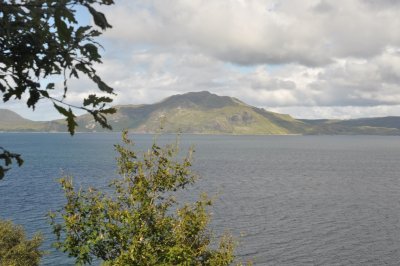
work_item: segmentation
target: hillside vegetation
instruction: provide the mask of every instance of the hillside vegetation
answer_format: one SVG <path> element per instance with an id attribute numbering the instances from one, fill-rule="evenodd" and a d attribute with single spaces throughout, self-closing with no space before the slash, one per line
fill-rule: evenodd
<path id="1" fill-rule="evenodd" d="M 348 120 L 331 120 L 327 119 L 317 120 L 306 120 L 296 119 L 288 115 L 271 112 L 264 109 L 251 106 L 235 98 L 217 95 L 204 91 L 171 96 L 160 102 L 153 104 L 116 106 L 117 112 L 107 117 L 115 132 L 125 129 L 139 133 L 153 133 L 159 131 L 161 125 L 163 132 L 171 133 L 224 134 L 284 135 L 289 134 L 364 134 L 387 135 L 400 135 L 400 117 L 369 118 Z M 64 120 L 45 122 L 36 122 L 25 119 L 8 110 L 0 109 L 0 131 L 67 131 Z M 77 131 L 84 132 L 100 132 L 105 130 L 97 124 L 90 115 L 84 115 L 77 118 L 79 126 Z"/>

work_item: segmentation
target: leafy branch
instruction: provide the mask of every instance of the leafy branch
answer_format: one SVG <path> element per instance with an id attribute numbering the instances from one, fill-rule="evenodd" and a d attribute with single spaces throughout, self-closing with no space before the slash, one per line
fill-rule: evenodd
<path id="1" fill-rule="evenodd" d="M 3 165 L 0 165 L 0 180 L 4 178 L 6 172 L 10 169 L 8 166 L 11 165 L 13 160 L 15 160 L 16 161 L 18 166 L 20 166 L 22 165 L 24 161 L 22 159 L 20 154 L 12 153 L 10 151 L 6 150 L 2 147 L 0 147 L 0 160 L 4 161 L 3 162 Z"/>
<path id="2" fill-rule="evenodd" d="M 95 40 L 105 30 L 112 27 L 108 22 L 105 15 L 94 7 L 100 5 L 112 5 L 114 1 L 110 0 L 6 0 L 0 2 L 0 92 L 4 103 L 13 100 L 22 100 L 24 95 L 27 95 L 26 100 L 27 107 L 35 110 L 36 104 L 40 101 L 47 100 L 52 102 L 55 110 L 66 118 L 69 134 L 74 135 L 77 125 L 74 109 L 84 110 L 91 115 L 95 121 L 105 128 L 112 129 L 105 116 L 114 113 L 115 109 L 106 106 L 112 102 L 111 96 L 115 95 L 113 88 L 108 85 L 98 76 L 94 67 L 94 63 L 102 63 L 99 51 L 102 46 Z M 68 82 L 72 77 L 79 80 L 80 76 L 86 76 L 92 81 L 102 95 L 90 94 L 83 101 L 81 105 L 73 105 L 66 101 L 69 89 Z M 93 19 L 95 25 L 81 25 L 76 18 L 76 8 L 85 8 Z M 63 76 L 62 99 L 57 99 L 59 94 L 54 83 L 46 83 L 49 77 L 58 76 Z M 21 158 L 19 157 L 9 157 L 14 153 L 2 153 L 7 158 Z M 2 176 L 8 168 L 2 168 Z"/>

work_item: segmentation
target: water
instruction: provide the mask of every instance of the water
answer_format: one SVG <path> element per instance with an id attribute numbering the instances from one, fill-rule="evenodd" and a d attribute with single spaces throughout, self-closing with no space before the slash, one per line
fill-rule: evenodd
<path id="1" fill-rule="evenodd" d="M 238 256 L 245 260 L 252 259 L 255 265 L 400 265 L 400 184 L 399 180 L 400 166 L 400 137 L 359 136 L 207 136 L 185 135 L 181 139 L 183 150 L 192 144 L 196 146 L 194 169 L 203 177 L 190 191 L 190 195 L 195 195 L 202 190 L 219 197 L 214 206 L 211 227 L 218 233 L 228 229 L 239 239 Z M 22 168 L 13 168 L 0 184 L 0 218 L 12 219 L 16 223 L 24 225 L 30 236 L 39 229 L 46 237 L 45 249 L 50 249 L 50 243 L 54 240 L 45 216 L 48 211 L 58 209 L 63 204 L 63 196 L 56 181 L 63 174 L 75 175 L 77 184 L 91 184 L 101 187 L 107 184 L 108 180 L 116 175 L 115 170 L 113 144 L 119 142 L 119 134 L 78 134 L 72 138 L 65 134 L 31 134 L 27 133 L 13 134 L 0 134 L 0 143 L 15 152 L 21 152 L 26 162 Z M 43 265 L 71 265 L 72 261 L 64 254 L 53 250 L 43 261 Z M 148 148 L 152 141 L 152 135 L 138 135 L 134 137 L 139 149 Z M 174 141 L 174 136 L 164 136 L 160 142 Z"/>

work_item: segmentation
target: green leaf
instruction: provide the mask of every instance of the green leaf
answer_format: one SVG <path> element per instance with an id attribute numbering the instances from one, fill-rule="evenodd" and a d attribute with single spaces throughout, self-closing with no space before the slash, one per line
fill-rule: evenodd
<path id="1" fill-rule="evenodd" d="M 66 120 L 67 122 L 68 130 L 72 136 L 73 134 L 74 136 L 76 126 L 78 126 L 78 125 L 75 120 L 75 116 L 76 117 L 73 113 L 70 107 L 69 110 L 68 115 Z"/>
<path id="2" fill-rule="evenodd" d="M 87 99 L 86 97 L 83 102 L 84 107 L 85 106 L 89 106 L 88 105 L 92 104 L 94 105 L 97 98 L 96 95 L 89 95 Z"/>
<path id="3" fill-rule="evenodd" d="M 54 106 L 57 111 L 64 116 L 66 116 L 66 118 L 69 114 L 67 110 L 65 108 L 54 103 L 53 104 Z"/>
<path id="4" fill-rule="evenodd" d="M 93 117 L 97 123 L 98 122 L 103 128 L 106 128 L 112 130 L 112 129 L 111 125 L 108 124 L 107 119 L 104 115 L 101 114 L 101 111 L 95 111 L 93 112 L 92 113 Z"/>
<path id="5" fill-rule="evenodd" d="M 96 25 L 100 27 L 100 28 L 104 30 L 107 28 L 112 28 L 112 26 L 108 23 L 104 14 L 95 10 L 94 8 L 87 4 L 86 5 L 86 6 L 91 14 L 93 18 Z"/>
<path id="6" fill-rule="evenodd" d="M 11 89 L 9 89 L 8 92 L 3 95 L 3 101 L 6 102 L 15 94 L 15 90 Z"/>
<path id="7" fill-rule="evenodd" d="M 71 33 L 67 25 L 60 17 L 56 15 L 55 18 L 55 23 L 57 30 L 58 33 L 61 40 L 62 41 L 69 42 L 71 39 Z"/>
<path id="8" fill-rule="evenodd" d="M 99 76 L 95 75 L 94 75 L 92 79 L 98 86 L 98 88 L 102 91 L 106 92 L 110 94 L 113 94 L 113 88 L 109 87 L 106 83 L 103 82 Z"/>
<path id="9" fill-rule="evenodd" d="M 101 58 L 98 52 L 98 49 L 95 45 L 91 43 L 88 43 L 84 45 L 84 48 L 88 53 L 90 57 L 90 59 L 97 61 Z"/>
<path id="10" fill-rule="evenodd" d="M 85 32 L 91 28 L 91 26 L 84 26 L 80 27 L 77 29 L 75 34 L 76 38 L 81 39 L 83 37 Z"/>
<path id="11" fill-rule="evenodd" d="M 90 71 L 86 66 L 84 63 L 79 63 L 75 65 L 75 69 L 76 69 L 86 74 L 88 74 Z"/>
<path id="12" fill-rule="evenodd" d="M 76 21 L 74 14 L 72 13 L 76 11 L 74 10 L 70 10 L 67 8 L 63 8 L 62 11 L 62 15 L 71 23 L 77 23 L 77 19 Z"/>
<path id="13" fill-rule="evenodd" d="M 105 103 L 111 103 L 113 100 L 111 98 L 103 96 L 101 97 L 96 96 L 98 95 L 92 94 L 87 97 L 89 98 L 85 98 L 83 102 L 84 107 L 85 106 L 92 105 L 94 107 L 95 107 L 100 104 Z"/>
<path id="14" fill-rule="evenodd" d="M 78 79 L 79 77 L 77 72 L 75 68 L 72 68 L 70 75 L 70 78 L 73 76 Z"/>
<path id="15" fill-rule="evenodd" d="M 54 103 L 53 104 L 54 106 L 57 111 L 61 114 L 66 117 L 68 132 L 72 135 L 74 135 L 76 126 L 78 126 L 78 125 L 75 120 L 76 116 L 73 113 L 70 107 L 69 110 L 65 109 L 65 108 Z"/>
<path id="16" fill-rule="evenodd" d="M 6 169 L 1 166 L 0 167 L 0 180 L 4 178 L 5 174 L 5 172 L 9 169 Z"/>
<path id="17" fill-rule="evenodd" d="M 40 95 L 39 91 L 35 89 L 31 89 L 30 91 L 29 89 L 30 96 L 28 100 L 27 99 L 27 103 L 28 107 L 33 107 L 34 110 L 35 106 L 35 105 L 38 101 L 40 97 Z"/>
<path id="18" fill-rule="evenodd" d="M 102 33 L 101 32 L 96 30 L 91 30 L 93 31 L 90 31 L 89 35 L 92 37 L 97 37 L 101 35 Z"/>
<path id="19" fill-rule="evenodd" d="M 18 153 L 15 158 L 19 167 L 23 165 L 24 161 Z"/>
<path id="20" fill-rule="evenodd" d="M 42 96 L 48 98 L 49 98 L 49 95 L 47 91 L 45 90 L 41 90 L 39 91 Z"/>
<path id="21" fill-rule="evenodd" d="M 55 87 L 55 83 L 48 83 L 46 87 L 46 90 L 53 90 Z"/>
<path id="22" fill-rule="evenodd" d="M 5 148 L 0 147 L 0 151 L 2 151 L 0 154 L 0 160 L 3 160 L 5 166 L 8 166 L 12 164 L 12 160 L 16 160 L 19 167 L 20 166 L 23 164 L 23 161 L 20 154 L 13 153 L 9 151 L 4 149 Z M 10 168 L 6 168 L 2 166 L 0 166 L 0 180 L 2 179 L 7 171 L 11 169 Z"/>
<path id="23" fill-rule="evenodd" d="M 101 113 L 106 114 L 112 114 L 116 113 L 117 110 L 114 108 L 109 108 L 101 110 L 100 111 Z"/>

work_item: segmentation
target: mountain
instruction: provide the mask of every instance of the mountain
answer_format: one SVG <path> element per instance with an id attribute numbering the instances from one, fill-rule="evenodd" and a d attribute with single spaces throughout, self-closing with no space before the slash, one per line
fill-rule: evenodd
<path id="1" fill-rule="evenodd" d="M 55 121 L 44 121 L 42 122 L 29 120 L 22 117 L 16 113 L 7 109 L 0 109 L 0 131 L 29 132 L 39 132 L 56 131 L 60 128 L 64 128 L 63 122 Z"/>
<path id="2" fill-rule="evenodd" d="M 372 127 L 389 128 L 393 128 L 400 129 L 400 117 L 389 116 L 389 117 L 368 118 L 355 119 L 349 120 L 345 120 L 337 122 L 337 124 L 348 126 L 350 125 L 355 126 L 367 126 Z"/>
<path id="3" fill-rule="evenodd" d="M 278 135 L 291 134 L 364 134 L 387 135 L 400 135 L 400 117 L 367 118 L 363 119 L 341 120 L 313 120 L 295 119 L 288 115 L 271 112 L 264 109 L 251 106 L 235 98 L 217 95 L 204 91 L 171 96 L 160 102 L 154 104 L 134 105 L 124 105 L 116 106 L 117 112 L 107 117 L 115 132 L 124 129 L 129 129 L 133 132 L 142 133 L 151 133 L 160 131 L 161 126 L 163 132 L 172 133 L 182 132 L 187 133 L 210 134 L 242 134 L 267 135 L 274 134 Z M 0 131 L 66 131 L 65 121 L 60 120 L 45 122 L 36 122 L 25 119 L 8 110 L 0 109 Z M 95 123 L 91 115 L 84 115 L 77 118 L 79 126 L 77 130 L 83 132 L 106 131 Z"/>
<path id="4" fill-rule="evenodd" d="M 35 122 L 24 118 L 14 112 L 11 111 L 6 109 L 0 109 L 0 131 L 36 131 L 41 129 L 42 125 L 40 122 Z"/>
<path id="5" fill-rule="evenodd" d="M 362 118 L 358 119 L 340 120 L 331 120 L 327 119 L 315 120 L 299 120 L 311 126 L 310 127 L 309 134 L 314 134 L 335 135 L 339 134 L 344 135 L 354 134 L 363 135 L 400 135 L 400 117 L 392 117 Z"/>
<path id="6" fill-rule="evenodd" d="M 120 130 L 128 128 L 135 132 L 146 133 L 159 131 L 161 125 L 164 132 L 176 133 L 177 132 L 207 134 L 292 134 L 295 129 L 302 132 L 305 124 L 289 116 L 270 112 L 250 106 L 235 98 L 224 96 L 219 96 L 206 92 L 192 92 L 185 94 L 172 96 L 158 103 L 146 105 L 132 105 L 116 106 L 117 110 L 116 114 L 110 115 L 108 119 L 114 130 Z M 99 125 L 95 124 L 89 114 L 78 118 L 79 129 L 83 131 L 101 131 L 103 130 Z"/>

